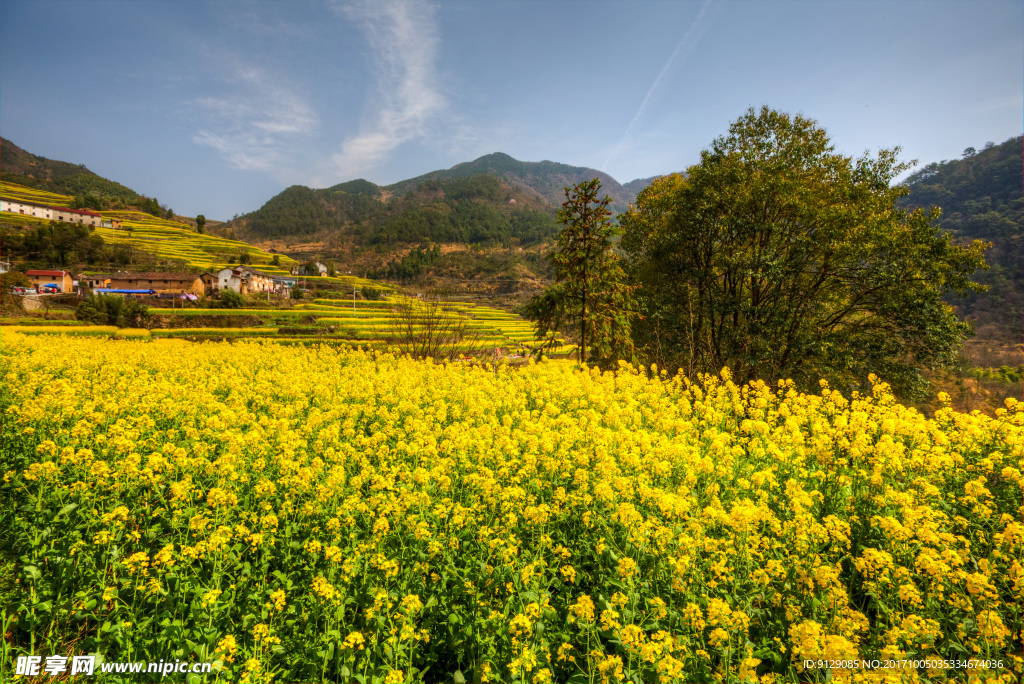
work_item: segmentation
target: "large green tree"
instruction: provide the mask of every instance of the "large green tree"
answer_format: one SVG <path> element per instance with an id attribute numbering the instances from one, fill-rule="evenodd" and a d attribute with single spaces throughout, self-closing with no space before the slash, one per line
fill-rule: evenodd
<path id="1" fill-rule="evenodd" d="M 579 340 L 578 357 L 582 364 L 590 360 L 606 361 L 622 358 L 631 359 L 633 354 L 630 326 L 634 314 L 630 298 L 635 287 L 626 284 L 624 271 L 612 249 L 612 239 L 619 234 L 618 227 L 609 222 L 611 197 L 597 198 L 602 184 L 596 178 L 565 189 L 566 199 L 558 213 L 558 220 L 564 227 L 559 234 L 556 247 L 549 257 L 555 268 L 555 284 L 525 307 L 527 316 L 535 320 L 538 335 L 547 338 L 556 331 L 567 330 Z"/>
<path id="2" fill-rule="evenodd" d="M 969 276 L 983 264 L 984 243 L 959 248 L 934 222 L 938 210 L 906 212 L 895 205 L 908 190 L 891 182 L 912 165 L 898 161 L 899 147 L 854 159 L 837 153 L 824 130 L 814 121 L 765 108 L 749 111 L 731 125 L 728 135 L 717 138 L 685 174 L 661 178 L 639 194 L 637 205 L 619 218 L 625 230 L 621 245 L 630 254 L 633 273 L 642 286 L 641 310 L 646 320 L 637 330 L 640 343 L 660 362 L 692 374 L 730 368 L 737 380 L 793 378 L 806 388 L 823 378 L 852 390 L 873 371 L 909 398 L 925 389 L 920 369 L 950 365 L 969 329 L 941 299 L 944 293 L 977 290 Z"/>

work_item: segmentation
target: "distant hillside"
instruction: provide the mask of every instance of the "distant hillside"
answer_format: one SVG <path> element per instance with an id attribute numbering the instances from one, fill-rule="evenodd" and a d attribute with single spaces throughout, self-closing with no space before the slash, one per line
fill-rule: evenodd
<path id="1" fill-rule="evenodd" d="M 446 179 L 428 178 L 402 186 L 380 188 L 365 180 L 358 180 L 319 190 L 294 185 L 274 197 L 261 208 L 232 222 L 244 235 L 261 238 L 312 235 L 325 230 L 336 231 L 354 246 L 420 243 L 504 243 L 531 244 L 556 234 L 555 208 L 542 198 L 506 183 L 493 175 L 477 174 Z M 394 195 L 385 202 L 388 192 Z"/>
<path id="2" fill-rule="evenodd" d="M 654 176 L 641 179 L 636 179 L 625 184 L 622 186 L 629 192 L 633 193 L 634 197 L 640 193 L 645 188 L 660 176 Z"/>
<path id="3" fill-rule="evenodd" d="M 8 140 L 0 137 L 0 175 L 3 181 L 9 182 L 62 194 L 82 197 L 89 195 L 98 196 L 120 201 L 126 204 L 136 204 L 140 199 L 140 195 L 130 188 L 97 175 L 83 165 L 48 159 L 29 153 Z"/>
<path id="4" fill-rule="evenodd" d="M 602 193 L 612 196 L 612 208 L 617 214 L 626 211 L 629 204 L 635 201 L 637 192 L 647 186 L 654 178 L 638 179 L 623 185 L 607 174 L 591 168 L 574 166 L 549 161 L 533 162 L 519 161 L 506 154 L 498 152 L 481 157 L 473 161 L 455 165 L 451 169 L 434 171 L 387 187 L 393 191 L 402 192 L 427 179 L 449 180 L 481 174 L 493 175 L 512 185 L 517 185 L 525 190 L 534 192 L 552 205 L 559 206 L 565 200 L 564 188 L 597 177 L 602 183 Z"/>
<path id="5" fill-rule="evenodd" d="M 157 198 L 141 195 L 128 187 L 95 174 L 83 165 L 48 159 L 29 153 L 8 140 L 0 138 L 0 181 L 11 184 L 15 184 L 43 191 L 71 196 L 70 204 L 71 208 L 90 209 L 98 211 L 119 210 L 138 210 L 162 219 L 176 220 L 176 215 L 172 209 L 161 204 Z"/>
<path id="6" fill-rule="evenodd" d="M 991 270 L 978 273 L 975 280 L 989 286 L 989 291 L 950 301 L 960 309 L 961 315 L 973 322 L 978 331 L 988 336 L 1020 341 L 1024 321 L 1024 137 L 1018 136 L 998 145 L 990 145 L 980 151 L 969 148 L 962 159 L 929 164 L 912 175 L 905 181 L 911 192 L 901 203 L 908 208 L 938 206 L 943 211 L 938 223 L 959 241 L 984 240 L 994 245 L 985 256 Z"/>
<path id="7" fill-rule="evenodd" d="M 494 240 L 506 242 L 512 237 L 527 243 L 555 234 L 553 216 L 565 198 L 563 189 L 596 177 L 602 181 L 602 192 L 613 197 L 612 209 L 617 212 L 625 211 L 638 193 L 656 177 L 638 179 L 624 185 L 600 171 L 552 162 L 521 162 L 503 153 L 495 153 L 447 169 L 435 171 L 387 186 L 378 186 L 362 178 L 323 189 L 292 186 L 271 199 L 258 210 L 245 215 L 223 227 L 257 239 L 300 237 L 337 233 L 356 244 L 413 243 L 434 241 L 478 243 Z"/>
<path id="8" fill-rule="evenodd" d="M 347 192 L 338 186 L 325 189 L 315 190 L 295 184 L 272 198 L 259 209 L 227 223 L 221 228 L 238 229 L 240 233 L 261 238 L 272 238 L 310 235 L 323 231 L 339 231 L 359 221 L 367 219 L 384 210 L 384 205 L 372 195 L 361 192 Z M 363 181 L 368 186 L 373 184 Z"/>

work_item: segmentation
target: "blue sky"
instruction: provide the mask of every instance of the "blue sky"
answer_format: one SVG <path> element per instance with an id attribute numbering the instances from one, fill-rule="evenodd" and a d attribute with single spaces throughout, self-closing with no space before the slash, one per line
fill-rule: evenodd
<path id="1" fill-rule="evenodd" d="M 193 0 L 4 0 L 0 5 L 0 134 L 34 154 L 84 165 L 170 206 L 180 214 L 223 219 L 255 209 L 289 184 L 323 187 L 361 177 L 383 185 L 499 151 L 524 161 L 550 160 L 602 169 L 621 182 L 684 169 L 747 108 L 765 105 L 814 118 L 828 130 L 838 150 L 853 155 L 899 145 L 905 158 L 929 162 L 958 157 L 964 148 L 1019 135 L 1024 127 L 1024 4 L 1016 0 L 985 2 L 702 0 L 665 2 L 604 0 L 400 2 Z"/>

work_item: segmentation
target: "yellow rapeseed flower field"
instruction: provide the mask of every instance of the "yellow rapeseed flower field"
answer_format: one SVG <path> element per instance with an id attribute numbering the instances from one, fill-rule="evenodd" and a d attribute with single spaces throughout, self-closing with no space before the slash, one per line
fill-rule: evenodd
<path id="1" fill-rule="evenodd" d="M 3 517 L 22 579 L 7 609 L 5 676 L 15 655 L 96 653 L 109 660 L 215 660 L 217 670 L 202 681 L 293 682 L 745 682 L 1019 682 L 1024 671 L 1024 536 L 1021 464 L 1024 453 L 1024 404 L 1010 399 L 996 418 L 940 410 L 932 420 L 897 403 L 881 381 L 869 396 L 797 393 L 791 383 L 734 385 L 727 372 L 695 382 L 625 365 L 613 374 L 542 362 L 521 368 L 433 364 L 377 352 L 287 347 L 265 342 L 226 344 L 54 337 L 45 340 L 4 330 L 1 375 Z"/>

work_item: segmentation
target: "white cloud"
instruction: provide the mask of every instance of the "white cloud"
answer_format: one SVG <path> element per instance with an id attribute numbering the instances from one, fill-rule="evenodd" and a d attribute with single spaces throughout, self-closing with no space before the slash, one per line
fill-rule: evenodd
<path id="1" fill-rule="evenodd" d="M 263 70 L 251 67 L 236 67 L 225 78 L 230 95 L 198 98 L 192 102 L 204 117 L 206 125 L 193 136 L 193 142 L 215 148 L 226 159 L 238 168 L 256 170 L 273 170 L 285 160 L 290 140 L 295 136 L 306 135 L 316 130 L 319 124 L 316 114 L 296 93 L 278 83 Z"/>
<path id="2" fill-rule="evenodd" d="M 358 23 L 371 46 L 377 91 L 372 110 L 366 114 L 359 133 L 342 144 L 341 151 L 332 157 L 338 171 L 344 177 L 356 177 L 386 161 L 391 152 L 404 143 L 427 135 L 427 124 L 446 107 L 446 100 L 439 90 L 436 64 L 440 43 L 434 7 L 422 1 L 385 2 L 331 3 L 336 13 Z"/>

